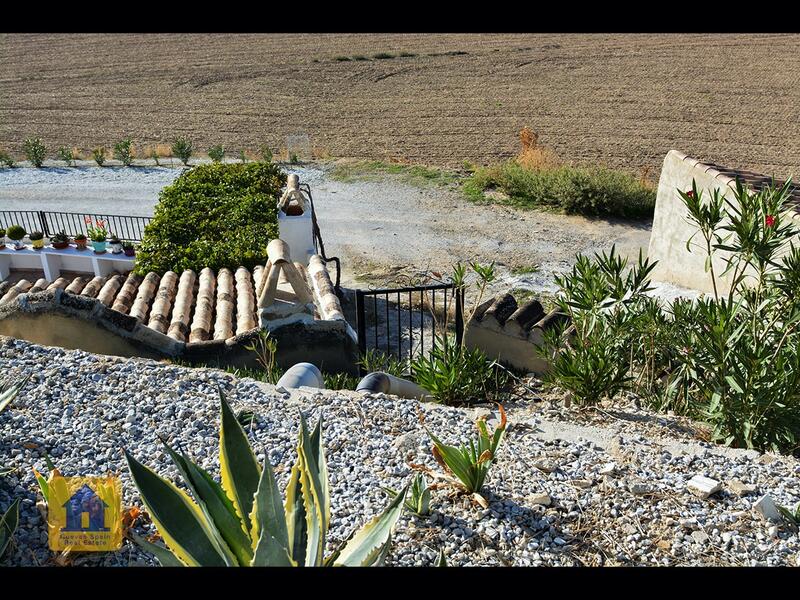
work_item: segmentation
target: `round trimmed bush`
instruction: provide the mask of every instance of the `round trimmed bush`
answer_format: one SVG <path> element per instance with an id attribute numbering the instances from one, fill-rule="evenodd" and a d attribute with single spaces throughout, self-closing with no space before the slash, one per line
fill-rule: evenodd
<path id="1" fill-rule="evenodd" d="M 286 181 L 286 176 L 276 165 L 263 163 L 235 164 L 214 163 L 196 167 L 184 173 L 172 184 L 161 191 L 154 219 L 146 228 L 141 245 L 137 251 L 137 272 L 141 274 L 152 271 L 162 274 L 170 269 L 178 273 L 188 268 L 198 272 L 206 266 L 216 271 L 224 267 L 234 269 L 241 265 L 250 269 L 267 261 L 266 247 L 270 240 L 278 237 L 277 198 Z"/>
<path id="2" fill-rule="evenodd" d="M 6 234 L 8 238 L 14 241 L 18 241 L 24 238 L 26 234 L 26 230 L 21 226 L 16 224 L 11 226 L 7 229 Z"/>

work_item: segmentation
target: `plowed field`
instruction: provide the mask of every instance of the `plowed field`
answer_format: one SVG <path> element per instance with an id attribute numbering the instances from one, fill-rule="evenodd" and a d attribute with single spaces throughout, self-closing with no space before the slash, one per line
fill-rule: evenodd
<path id="1" fill-rule="evenodd" d="M 193 35 L 179 34 L 91 35 L 11 34 L 0 36 L 0 145 L 20 156 L 24 137 L 39 135 L 51 150 L 61 145 L 91 148 L 130 135 L 138 145 L 167 141 L 180 134 L 192 138 L 198 151 L 220 142 L 232 153 L 267 143 L 280 151 L 291 134 L 307 135 L 316 155 L 403 160 L 456 167 L 466 159 L 480 163 L 509 157 L 518 150 L 517 131 L 527 124 L 540 134 L 540 141 L 569 161 L 599 163 L 634 170 L 649 166 L 656 171 L 670 147 L 722 164 L 786 176 L 800 171 L 800 35 L 471 35 Z"/>

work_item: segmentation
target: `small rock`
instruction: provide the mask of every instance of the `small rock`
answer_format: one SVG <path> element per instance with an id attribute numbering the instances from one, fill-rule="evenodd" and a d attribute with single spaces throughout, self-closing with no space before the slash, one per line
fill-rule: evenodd
<path id="1" fill-rule="evenodd" d="M 781 515 L 773 499 L 768 494 L 764 494 L 752 507 L 768 521 L 779 522 L 781 519 Z"/>
<path id="2" fill-rule="evenodd" d="M 779 537 L 778 536 L 779 529 L 777 525 L 774 525 L 769 527 L 767 531 L 769 536 L 773 538 Z"/>
<path id="3" fill-rule="evenodd" d="M 634 482 L 629 485 L 629 491 L 636 495 L 642 495 L 652 493 L 652 488 L 649 484 L 642 482 Z"/>
<path id="4" fill-rule="evenodd" d="M 592 482 L 588 480 L 582 479 L 571 480 L 572 485 L 578 488 L 583 489 L 587 489 L 591 487 L 592 486 Z"/>
<path id="5" fill-rule="evenodd" d="M 698 521 L 694 518 L 684 518 L 679 521 L 681 527 L 691 530 L 698 528 Z"/>
<path id="6" fill-rule="evenodd" d="M 744 483 L 739 480 L 735 479 L 728 482 L 727 485 L 731 492 L 741 497 L 751 494 L 756 493 L 756 486 Z"/>
<path id="7" fill-rule="evenodd" d="M 692 539 L 697 543 L 702 545 L 708 542 L 709 537 L 704 531 L 696 530 L 691 535 Z"/>
<path id="8" fill-rule="evenodd" d="M 555 462 L 547 460 L 539 460 L 534 463 L 534 466 L 541 471 L 549 474 L 557 470 L 559 466 Z"/>
<path id="9" fill-rule="evenodd" d="M 550 506 L 551 502 L 551 497 L 547 494 L 538 494 L 530 499 L 530 503 L 534 505 Z"/>
<path id="10" fill-rule="evenodd" d="M 616 464 L 612 462 L 605 464 L 599 471 L 599 475 L 611 475 L 615 473 L 616 469 Z"/>
<path id="11" fill-rule="evenodd" d="M 694 494 L 704 499 L 721 490 L 722 486 L 719 481 L 700 475 L 695 475 L 687 484 L 687 489 Z"/>

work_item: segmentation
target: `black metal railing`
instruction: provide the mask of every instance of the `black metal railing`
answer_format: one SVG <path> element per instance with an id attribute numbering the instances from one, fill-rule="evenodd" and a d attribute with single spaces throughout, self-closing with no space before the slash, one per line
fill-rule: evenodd
<path id="1" fill-rule="evenodd" d="M 116 215 L 93 213 L 81 213 L 46 211 L 5 211 L 0 211 L 0 227 L 7 229 L 10 225 L 17 224 L 25 228 L 27 232 L 40 231 L 49 237 L 63 230 L 68 235 L 72 236 L 82 233 L 86 233 L 86 219 L 90 218 L 94 222 L 100 220 L 104 221 L 108 230 L 121 239 L 139 242 L 142 241 L 145 226 L 151 222 L 153 217 Z"/>
<path id="2" fill-rule="evenodd" d="M 422 286 L 365 290 L 356 290 L 356 327 L 360 352 L 362 356 L 371 348 L 403 360 L 424 354 L 437 344 L 439 339 L 455 334 L 457 343 L 461 343 L 464 329 L 463 316 L 464 290 L 459 290 L 452 283 Z"/>

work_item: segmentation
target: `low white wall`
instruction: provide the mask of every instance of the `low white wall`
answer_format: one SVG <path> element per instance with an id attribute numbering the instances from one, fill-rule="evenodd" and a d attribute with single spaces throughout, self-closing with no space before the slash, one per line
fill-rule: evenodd
<path id="1" fill-rule="evenodd" d="M 678 192 L 691 190 L 693 178 L 706 199 L 710 199 L 713 188 L 719 188 L 728 200 L 734 200 L 735 180 L 712 167 L 672 149 L 665 157 L 659 181 L 656 203 L 648 253 L 649 258 L 658 262 L 652 274 L 652 279 L 706 292 L 713 292 L 711 275 L 705 268 L 707 254 L 704 241 L 697 228 L 688 221 L 688 212 Z M 715 254 L 714 265 L 719 293 L 726 293 L 730 286 L 730 276 L 720 277 L 727 265 L 725 260 L 729 253 L 718 250 Z M 692 237 L 691 251 L 687 251 L 686 243 Z"/>

